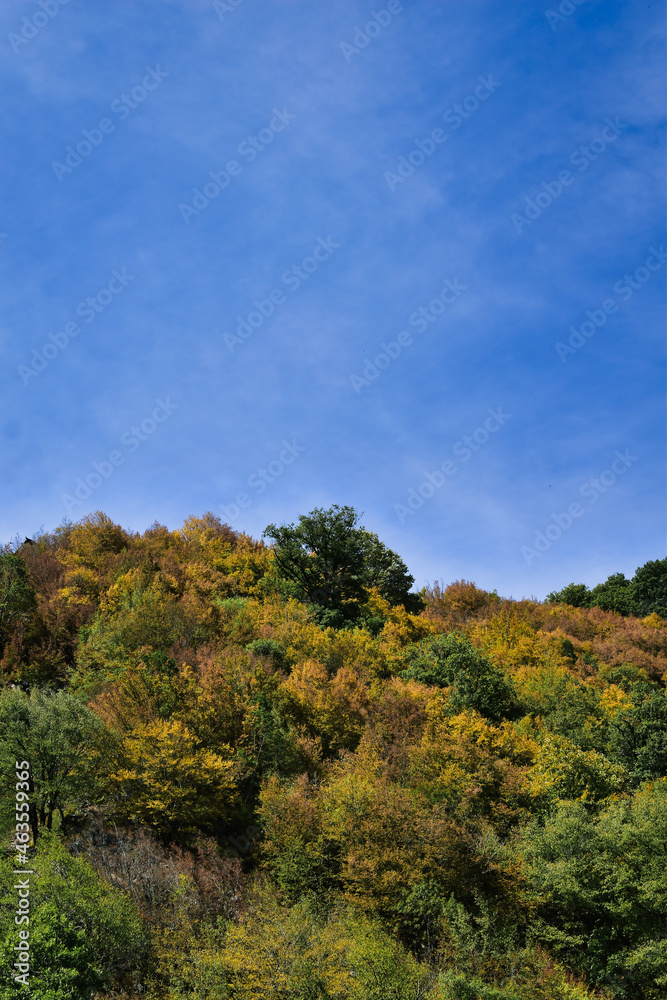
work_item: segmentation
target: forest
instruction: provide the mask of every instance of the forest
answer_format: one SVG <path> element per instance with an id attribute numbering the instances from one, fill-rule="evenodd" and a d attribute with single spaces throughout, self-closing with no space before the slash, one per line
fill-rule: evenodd
<path id="1" fill-rule="evenodd" d="M 403 560 L 362 524 L 355 509 L 335 505 L 265 529 L 262 541 L 233 530 L 212 513 L 188 518 L 178 531 L 155 523 L 142 534 L 127 531 L 100 512 L 24 541 L 17 539 L 0 550 L 1 961 L 0 1000 L 140 997 L 153 1000 L 665 1000 L 667 983 L 667 558 L 649 561 L 629 580 L 620 572 L 594 588 L 573 583 L 542 601 L 504 598 L 465 580 L 433 584 L 418 592 Z"/>

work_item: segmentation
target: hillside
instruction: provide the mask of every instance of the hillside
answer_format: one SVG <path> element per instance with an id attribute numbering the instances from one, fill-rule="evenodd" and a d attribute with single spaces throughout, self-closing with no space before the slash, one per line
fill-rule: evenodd
<path id="1" fill-rule="evenodd" d="M 32 873 L 29 943 L 31 993 L 38 1000 L 66 997 L 277 998 L 480 1000 L 582 1000 L 595 997 L 659 1000 L 667 995 L 667 560 L 648 563 L 629 581 L 619 574 L 593 590 L 574 584 L 543 602 L 509 600 L 462 580 L 415 593 L 403 560 L 362 527 L 350 507 L 303 515 L 297 525 L 267 527 L 268 544 L 235 532 L 212 514 L 190 518 L 176 532 L 156 523 L 142 534 L 128 533 L 100 512 L 0 553 L 0 741 L 2 748 L 3 999 L 25 994 L 14 973 L 17 850 Z"/>

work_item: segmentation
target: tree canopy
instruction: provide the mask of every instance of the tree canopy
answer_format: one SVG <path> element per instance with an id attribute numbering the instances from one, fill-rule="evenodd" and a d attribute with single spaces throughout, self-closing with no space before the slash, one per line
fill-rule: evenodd
<path id="1" fill-rule="evenodd" d="M 330 620 L 355 618 L 367 591 L 373 588 L 392 606 L 400 604 L 410 611 L 418 611 L 422 605 L 419 596 L 409 592 L 414 580 L 401 558 L 379 540 L 377 535 L 359 526 L 360 515 L 351 507 L 334 505 L 328 509 L 319 508 L 299 517 L 298 523 L 279 526 L 269 524 L 263 534 L 274 541 L 274 556 L 279 576 L 293 585 L 292 593 L 329 613 Z M 327 617 L 320 616 L 320 620 L 327 621 Z"/>
<path id="2" fill-rule="evenodd" d="M 635 615 L 645 617 L 654 612 L 663 617 L 667 616 L 667 559 L 649 561 L 637 569 L 633 578 L 628 580 L 622 572 L 610 575 L 606 581 L 590 589 L 584 584 L 571 583 L 560 591 L 550 593 L 546 600 L 551 602 L 567 604 L 578 607 L 598 607 L 603 610 L 615 612 L 624 616 Z"/>

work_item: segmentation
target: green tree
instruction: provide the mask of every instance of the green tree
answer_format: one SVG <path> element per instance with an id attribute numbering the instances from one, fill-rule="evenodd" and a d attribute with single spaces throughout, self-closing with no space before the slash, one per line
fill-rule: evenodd
<path id="1" fill-rule="evenodd" d="M 63 822 L 73 813 L 95 800 L 102 792 L 103 760 L 109 739 L 102 721 L 77 698 L 67 691 L 52 692 L 35 689 L 29 694 L 14 688 L 0 695 L 0 765 L 4 802 L 13 806 L 15 761 L 28 761 L 30 766 L 29 804 L 31 828 L 35 842 L 43 826 L 50 830 L 55 812 Z"/>
<path id="2" fill-rule="evenodd" d="M 536 822 L 524 832 L 521 848 L 529 878 L 540 899 L 539 917 L 533 931 L 564 964 L 583 972 L 594 986 L 610 988 L 614 997 L 632 1000 L 662 1000 L 667 992 L 667 933 L 664 916 L 667 909 L 667 781 L 646 784 L 630 799 L 618 800 L 597 813 L 580 802 L 563 802 L 542 827 Z"/>
<path id="3" fill-rule="evenodd" d="M 547 595 L 546 600 L 549 603 L 561 603 L 576 607 L 589 607 L 591 593 L 588 587 L 584 584 L 576 584 L 573 582 L 560 591 L 556 591 Z"/>
<path id="4" fill-rule="evenodd" d="M 411 665 L 401 673 L 403 678 L 438 687 L 452 686 L 451 701 L 455 711 L 474 710 L 488 718 L 496 720 L 515 714 L 517 701 L 511 680 L 507 677 L 476 649 L 466 637 L 453 633 L 429 637 L 405 649 Z"/>
<path id="5" fill-rule="evenodd" d="M 431 957 L 440 936 L 442 918 L 447 897 L 438 882 L 432 879 L 424 879 L 417 884 L 405 888 L 396 907 L 398 915 L 397 921 L 400 938 L 416 954 L 421 950 Z"/>
<path id="6" fill-rule="evenodd" d="M 660 560 L 650 561 L 638 568 L 632 581 L 633 594 L 636 606 L 636 613 L 642 616 L 647 616 L 654 612 L 667 619 L 667 558 Z"/>
<path id="7" fill-rule="evenodd" d="M 659 690 L 644 684 L 637 684 L 631 693 L 632 707 L 617 714 L 612 721 L 609 732 L 611 755 L 628 770 L 631 782 L 636 785 L 645 780 L 659 778 L 667 775 L 667 696 L 663 690 Z"/>
<path id="8" fill-rule="evenodd" d="M 262 638 L 253 641 L 246 645 L 246 650 L 253 653 L 258 656 L 269 658 L 277 669 L 281 670 L 288 666 L 288 661 L 283 647 L 277 640 L 268 638 Z"/>
<path id="9" fill-rule="evenodd" d="M 521 701 L 524 713 L 543 717 L 546 730 L 564 736 L 585 749 L 602 749 L 605 743 L 606 731 L 603 721 L 604 716 L 600 704 L 600 692 L 591 685 L 587 684 L 563 670 L 556 670 L 545 667 L 531 671 L 530 685 L 524 684 L 521 691 Z"/>
<path id="10" fill-rule="evenodd" d="M 561 603 L 576 607 L 598 607 L 603 610 L 617 613 L 625 616 L 638 614 L 633 581 L 627 579 L 623 573 L 612 574 L 604 583 L 599 584 L 591 590 L 584 584 L 571 583 L 560 591 L 550 593 L 545 600 L 550 603 Z"/>
<path id="11" fill-rule="evenodd" d="M 12 857 L 0 859 L 0 935 L 2 942 L 0 1000 L 17 1000 L 28 995 L 37 1000 L 85 1000 L 107 985 L 137 985 L 137 975 L 147 955 L 147 941 L 140 919 L 129 898 L 105 883 L 88 863 L 70 855 L 54 834 L 44 834 L 31 860 L 29 882 L 29 942 L 30 968 L 29 989 L 12 979 L 15 948 L 19 941 L 19 929 L 14 921 L 17 904 L 16 876 Z"/>
<path id="12" fill-rule="evenodd" d="M 591 591 L 590 600 L 590 606 L 597 607 L 605 611 L 611 611 L 626 616 L 636 614 L 636 607 L 632 582 L 626 578 L 622 572 L 611 575 L 604 583 L 598 585 Z"/>
<path id="13" fill-rule="evenodd" d="M 352 507 L 334 505 L 327 510 L 319 508 L 299 517 L 299 523 L 280 526 L 269 524 L 263 534 L 274 541 L 274 557 L 279 577 L 288 582 L 294 595 L 319 609 L 318 620 L 324 624 L 339 625 L 358 617 L 360 604 L 364 602 L 369 589 L 374 588 L 393 606 L 401 604 L 409 611 L 419 611 L 422 606 L 421 597 L 409 592 L 414 580 L 401 558 L 381 542 L 376 535 L 359 526 L 359 516 Z"/>
<path id="14" fill-rule="evenodd" d="M 644 617 L 654 612 L 663 617 L 667 617 L 667 559 L 649 561 L 638 568 L 632 580 L 628 580 L 622 572 L 609 576 L 605 582 L 598 585 L 591 590 L 584 584 L 571 583 L 560 591 L 553 592 L 547 595 L 546 601 L 550 603 L 561 603 L 576 607 L 598 607 L 603 610 L 615 612 L 624 616 L 633 615 Z"/>

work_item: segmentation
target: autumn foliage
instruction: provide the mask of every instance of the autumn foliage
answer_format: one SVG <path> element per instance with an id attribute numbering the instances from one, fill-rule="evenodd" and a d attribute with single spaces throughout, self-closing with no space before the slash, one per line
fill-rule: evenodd
<path id="1" fill-rule="evenodd" d="M 667 829 L 667 621 L 660 612 L 665 586 L 659 560 L 637 575 L 632 599 L 659 610 L 640 616 L 603 608 L 631 592 L 618 575 L 594 591 L 567 588 L 547 602 L 507 600 L 463 580 L 407 595 L 408 569 L 345 507 L 302 518 L 300 529 L 270 526 L 278 548 L 236 532 L 209 513 L 172 531 L 156 523 L 141 535 L 127 532 L 100 512 L 0 554 L 0 737 L 3 777 L 3 837 L 10 844 L 14 759 L 31 760 L 31 852 L 43 886 L 33 913 L 36 954 L 32 993 L 40 1000 L 56 997 L 251 998 L 510 1000 L 658 999 L 667 995 L 666 857 Z M 2 933 L 10 952 L 14 942 L 11 907 L 2 903 Z M 122 958 L 107 946 L 107 927 L 125 943 Z M 10 892 L 11 861 L 0 861 L 0 879 Z M 342 545 L 335 557 L 325 549 L 331 531 Z M 11 985 L 0 988 L 0 1000 L 14 996 Z"/>

